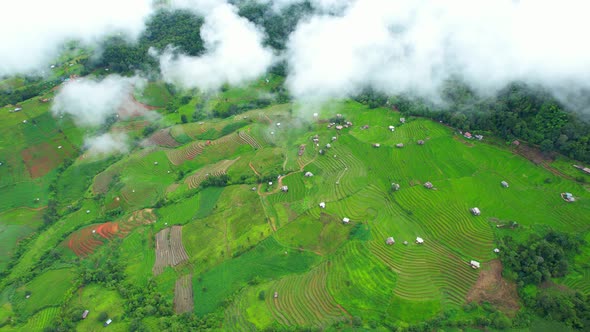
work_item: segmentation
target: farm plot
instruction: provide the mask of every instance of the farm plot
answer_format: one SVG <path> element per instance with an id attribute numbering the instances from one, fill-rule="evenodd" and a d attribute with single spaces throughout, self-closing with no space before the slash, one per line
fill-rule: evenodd
<path id="1" fill-rule="evenodd" d="M 247 144 L 248 144 L 253 147 L 253 148 L 258 149 L 262 148 L 262 145 L 254 138 L 244 131 L 239 131 L 238 134 L 239 138 Z"/>
<path id="2" fill-rule="evenodd" d="M 202 153 L 206 146 L 206 143 L 201 141 L 192 142 L 181 148 L 166 151 L 166 155 L 172 164 L 177 166 L 188 160 L 193 160 L 197 156 Z"/>
<path id="3" fill-rule="evenodd" d="M 172 148 L 176 147 L 180 145 L 171 135 L 170 132 L 170 128 L 165 128 L 167 129 L 162 129 L 158 131 L 152 135 L 148 138 L 146 144 L 149 145 L 150 143 L 153 144 L 160 146 Z"/>
<path id="4" fill-rule="evenodd" d="M 192 312 L 194 305 L 192 285 L 192 274 L 188 274 L 178 278 L 175 285 L 174 305 L 174 309 L 177 314 L 188 312 Z"/>
<path id="5" fill-rule="evenodd" d="M 188 256 L 182 243 L 182 226 L 173 226 L 169 228 L 165 228 L 156 234 L 156 260 L 153 269 L 153 274 L 157 276 L 163 272 L 165 267 L 169 266 L 172 267 L 176 266 L 188 260 Z"/>
<path id="6" fill-rule="evenodd" d="M 68 289 L 72 287 L 72 283 L 77 274 L 71 269 L 59 269 L 55 270 L 50 270 L 41 274 L 25 285 L 17 289 L 13 298 L 13 303 L 15 311 L 19 312 L 25 316 L 29 316 L 42 309 L 49 306 L 58 306 L 62 301 Z M 29 298 L 25 297 L 29 294 Z"/>
<path id="7" fill-rule="evenodd" d="M 301 275 L 288 276 L 274 283 L 267 289 L 265 302 L 268 308 L 277 321 L 282 325 L 287 326 L 312 326 L 321 328 L 328 326 L 336 321 L 347 319 L 347 313 L 337 304 L 332 296 L 328 291 L 326 286 L 328 270 L 329 268 L 328 263 L 323 263 L 308 273 Z"/>
<path id="8" fill-rule="evenodd" d="M 73 150 L 70 145 L 65 148 L 60 145 L 51 144 L 47 142 L 44 142 L 25 149 L 20 153 L 26 166 L 29 171 L 31 178 L 38 178 L 43 176 L 56 167 L 67 157 L 71 155 Z"/>
<path id="9" fill-rule="evenodd" d="M 224 160 L 217 163 L 213 165 L 206 166 L 196 172 L 190 176 L 185 179 L 185 183 L 187 184 L 190 189 L 198 188 L 201 182 L 209 176 L 218 176 L 226 173 L 228 168 L 236 162 L 239 158 L 232 160 Z"/>

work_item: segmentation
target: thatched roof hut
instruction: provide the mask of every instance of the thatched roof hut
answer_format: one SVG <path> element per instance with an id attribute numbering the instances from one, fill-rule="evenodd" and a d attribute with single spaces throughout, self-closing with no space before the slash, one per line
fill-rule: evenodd
<path id="1" fill-rule="evenodd" d="M 481 214 L 481 210 L 480 212 L 479 208 L 475 207 L 473 208 L 470 209 L 470 210 L 474 216 L 479 216 Z"/>
<path id="2" fill-rule="evenodd" d="M 426 182 L 425 184 L 424 182 L 424 187 L 428 189 L 432 189 L 433 188 L 433 184 L 430 182 Z"/>
<path id="3" fill-rule="evenodd" d="M 281 189 L 281 191 L 286 192 L 288 192 L 288 186 L 282 186 Z"/>
<path id="4" fill-rule="evenodd" d="M 395 241 L 393 237 L 388 237 L 386 240 L 386 244 L 388 245 L 392 245 L 396 242 Z"/>

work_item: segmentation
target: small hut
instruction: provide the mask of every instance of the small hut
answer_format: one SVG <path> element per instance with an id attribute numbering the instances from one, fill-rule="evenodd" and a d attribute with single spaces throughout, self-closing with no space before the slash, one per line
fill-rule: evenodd
<path id="1" fill-rule="evenodd" d="M 313 177 L 313 173 L 312 173 L 308 171 L 309 172 L 307 172 L 303 175 L 306 177 Z"/>
<path id="2" fill-rule="evenodd" d="M 505 181 L 501 181 L 501 184 L 504 188 L 508 188 L 509 186 L 509 184 Z"/>
<path id="3" fill-rule="evenodd" d="M 112 319 L 108 318 L 110 319 L 107 319 L 103 325 L 105 327 L 111 324 L 112 323 Z"/>
<path id="4" fill-rule="evenodd" d="M 391 185 L 392 191 L 398 191 L 400 189 L 400 185 L 396 183 L 392 183 Z"/>
<path id="5" fill-rule="evenodd" d="M 83 314 L 82 315 L 82 319 L 86 319 L 89 313 L 89 310 L 84 310 Z"/>
<path id="6" fill-rule="evenodd" d="M 432 189 L 433 188 L 433 184 L 430 182 L 426 182 L 425 184 L 424 182 L 424 187 L 428 189 Z"/>
<path id="7" fill-rule="evenodd" d="M 397 146 L 395 147 L 399 148 L 403 148 L 404 147 L 403 143 L 399 143 L 395 145 Z"/>
<path id="8" fill-rule="evenodd" d="M 375 143 L 371 145 L 374 147 L 377 148 L 381 147 L 380 146 L 380 144 L 379 143 Z"/>
<path id="9" fill-rule="evenodd" d="M 474 260 L 472 260 L 471 259 L 470 264 L 473 269 L 479 269 L 480 267 L 480 263 Z"/>
<path id="10" fill-rule="evenodd" d="M 479 208 L 475 207 L 470 209 L 471 213 L 475 216 L 479 216 L 481 214 L 481 210 L 480 212 Z"/>
<path id="11" fill-rule="evenodd" d="M 319 116 L 319 113 L 313 113 L 313 117 L 316 118 Z"/>
<path id="12" fill-rule="evenodd" d="M 364 125 L 360 128 L 363 130 L 369 129 L 369 125 Z"/>
<path id="13" fill-rule="evenodd" d="M 341 125 L 336 125 L 336 130 L 342 130 L 343 128 L 343 126 Z"/>
<path id="14" fill-rule="evenodd" d="M 90 210 L 86 210 L 86 213 L 89 214 L 90 212 Z"/>
<path id="15" fill-rule="evenodd" d="M 336 138 L 338 137 L 334 136 L 331 138 L 331 141 L 334 141 L 338 139 Z"/>
<path id="16" fill-rule="evenodd" d="M 256 187 L 252 187 L 251 189 L 252 191 L 256 191 L 258 189 Z"/>
<path id="17" fill-rule="evenodd" d="M 417 243 L 415 244 L 423 244 L 424 242 L 423 238 L 419 237 L 417 237 L 415 242 Z"/>
<path id="18" fill-rule="evenodd" d="M 392 245 L 396 242 L 395 241 L 393 237 L 388 237 L 386 240 L 386 244 L 388 245 Z"/>
<path id="19" fill-rule="evenodd" d="M 419 145 L 424 145 L 425 141 L 423 140 L 418 140 L 417 143 Z"/>
<path id="20" fill-rule="evenodd" d="M 158 164 L 157 160 L 155 163 L 154 161 L 154 165 L 158 165 Z"/>
<path id="21" fill-rule="evenodd" d="M 342 221 L 344 224 L 348 224 L 350 221 L 350 219 L 346 217 L 345 216 L 342 220 Z"/>
<path id="22" fill-rule="evenodd" d="M 274 298 L 278 298 L 278 293 L 276 290 L 274 293 L 274 297 L 273 295 Z"/>
<path id="23" fill-rule="evenodd" d="M 326 205 L 326 203 L 324 202 L 320 202 L 319 204 L 320 208 L 325 209 Z"/>
<path id="24" fill-rule="evenodd" d="M 404 245 L 408 245 L 408 241 L 404 241 L 403 243 Z"/>
<path id="25" fill-rule="evenodd" d="M 288 192 L 288 186 L 282 186 L 281 189 L 281 191 L 286 192 Z"/>
<path id="26" fill-rule="evenodd" d="M 568 202 L 574 202 L 575 200 L 575 196 L 574 198 L 573 194 L 569 193 L 565 192 L 567 193 L 562 193 L 561 195 L 564 200 Z"/>
<path id="27" fill-rule="evenodd" d="M 320 155 L 324 155 L 325 153 L 325 151 L 321 149 L 320 148 L 319 153 Z"/>
<path id="28" fill-rule="evenodd" d="M 395 127 L 391 125 L 388 127 L 389 130 L 393 132 L 394 130 L 395 132 Z"/>
<path id="29" fill-rule="evenodd" d="M 331 148 L 331 144 L 329 143 L 325 145 L 327 146 L 326 147 L 327 149 Z"/>
<path id="30" fill-rule="evenodd" d="M 499 253 L 500 251 L 500 249 L 499 248 L 495 248 L 493 251 L 495 252 L 493 253 Z"/>
<path id="31" fill-rule="evenodd" d="M 405 123 L 406 119 L 404 118 L 400 118 L 400 122 L 403 123 Z"/>
<path id="32" fill-rule="evenodd" d="M 268 182 L 268 185 L 271 186 L 273 185 L 273 182 Z"/>

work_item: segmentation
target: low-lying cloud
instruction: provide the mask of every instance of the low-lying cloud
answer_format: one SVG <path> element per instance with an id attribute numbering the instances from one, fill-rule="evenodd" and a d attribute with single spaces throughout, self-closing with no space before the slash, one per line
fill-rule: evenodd
<path id="1" fill-rule="evenodd" d="M 46 1 L 30 0 L 21 0 L 17 1 L 0 1 L 0 11 L 3 15 L 0 25 L 0 43 L 2 47 L 0 54 L 0 76 L 32 72 L 46 67 L 59 53 L 61 44 L 72 39 L 80 40 L 86 42 L 93 42 L 106 35 L 120 32 L 132 38 L 138 37 L 144 27 L 144 20 L 153 10 L 151 0 L 131 0 L 119 1 L 113 0 L 93 1 L 61 0 Z"/>
<path id="2" fill-rule="evenodd" d="M 262 46 L 264 34 L 261 30 L 248 20 L 238 15 L 235 7 L 226 3 L 211 5 L 205 17 L 205 21 L 201 31 L 201 36 L 205 44 L 206 52 L 201 56 L 176 55 L 170 48 L 160 56 L 161 73 L 165 81 L 177 84 L 186 88 L 197 88 L 207 91 L 219 89 L 223 84 L 239 85 L 256 78 L 265 73 L 273 61 L 273 54 L 271 50 Z"/>
<path id="3" fill-rule="evenodd" d="M 116 113 L 121 106 L 126 102 L 130 100 L 134 85 L 140 85 L 144 83 L 143 79 L 136 77 L 128 78 L 115 75 L 110 75 L 102 80 L 95 80 L 87 78 L 76 79 L 63 85 L 56 96 L 51 110 L 55 115 L 64 113 L 72 115 L 73 118 L 77 125 L 86 126 L 101 125 L 110 116 Z"/>
<path id="4" fill-rule="evenodd" d="M 86 138 L 85 141 L 84 146 L 89 156 L 105 156 L 116 153 L 124 153 L 128 152 L 128 138 L 125 134 L 121 133 L 107 133 L 94 137 Z"/>
<path id="5" fill-rule="evenodd" d="M 493 2 L 468 0 L 434 1 L 399 1 L 379 0 L 365 1 L 357 0 L 340 15 L 316 15 L 301 24 L 290 37 L 287 54 L 290 69 L 288 86 L 293 95 L 300 100 L 323 100 L 350 96 L 368 87 L 390 94 L 409 92 L 436 99 L 442 82 L 451 77 L 459 77 L 482 94 L 492 94 L 510 82 L 517 80 L 540 84 L 555 91 L 562 86 L 590 88 L 590 44 L 584 42 L 590 23 L 586 16 L 590 8 L 588 1 L 498 0 Z"/>

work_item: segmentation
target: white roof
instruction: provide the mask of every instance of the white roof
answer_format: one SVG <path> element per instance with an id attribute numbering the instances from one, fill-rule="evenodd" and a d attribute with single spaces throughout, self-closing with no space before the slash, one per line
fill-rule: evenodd
<path id="1" fill-rule="evenodd" d="M 350 219 L 346 217 L 341 220 L 345 223 L 351 222 L 350 221 Z"/>
<path id="2" fill-rule="evenodd" d="M 479 208 L 475 207 L 471 209 L 473 210 L 472 211 L 476 213 L 480 213 L 480 212 Z"/>
<path id="3" fill-rule="evenodd" d="M 480 267 L 480 263 L 474 260 L 471 260 L 470 262 L 470 266 L 471 265 L 478 268 Z"/>
<path id="4" fill-rule="evenodd" d="M 423 238 L 419 237 L 417 237 L 416 240 L 417 243 L 423 243 L 424 242 Z"/>
<path id="5" fill-rule="evenodd" d="M 499 253 L 500 251 L 500 249 L 496 248 L 494 250 L 495 253 Z"/>
<path id="6" fill-rule="evenodd" d="M 392 129 L 396 128 L 395 127 L 391 125 L 387 128 Z"/>
<path id="7" fill-rule="evenodd" d="M 325 202 L 320 202 L 319 205 L 321 208 L 325 208 L 326 205 Z"/>
<path id="8" fill-rule="evenodd" d="M 111 323 L 112 321 L 112 319 L 108 319 L 106 322 L 107 325 Z"/>
<path id="9" fill-rule="evenodd" d="M 314 118 L 315 117 L 318 117 L 319 114 L 317 113 L 313 113 Z"/>

